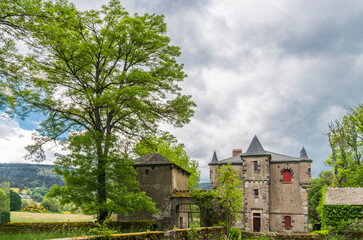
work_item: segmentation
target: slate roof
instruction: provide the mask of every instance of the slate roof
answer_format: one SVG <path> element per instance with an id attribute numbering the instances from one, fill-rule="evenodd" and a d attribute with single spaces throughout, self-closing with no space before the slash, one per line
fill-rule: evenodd
<path id="1" fill-rule="evenodd" d="M 325 204 L 328 205 L 363 205 L 363 189 L 362 187 L 358 188 L 359 187 L 355 188 L 351 187 L 353 188 L 328 188 L 326 192 L 325 199 Z"/>
<path id="2" fill-rule="evenodd" d="M 186 170 L 182 168 L 176 164 L 172 162 L 168 159 L 159 153 L 155 152 L 141 157 L 134 160 L 135 164 L 135 166 L 143 166 L 167 165 L 173 165 L 177 167 L 185 172 L 190 175 L 190 173 Z"/>
<path id="3" fill-rule="evenodd" d="M 230 163 L 233 165 L 242 164 L 242 160 L 240 156 L 241 155 L 236 155 L 236 156 L 221 160 L 222 161 L 215 161 L 208 164 L 211 165 L 222 165 Z"/>
<path id="4" fill-rule="evenodd" d="M 264 150 L 261 143 L 260 142 L 257 137 L 258 136 L 254 136 L 254 137 L 248 148 L 246 152 L 239 155 L 218 161 L 218 158 L 216 162 L 213 155 L 212 163 L 211 161 L 208 165 L 222 165 L 230 163 L 233 165 L 242 164 L 242 160 L 241 157 L 252 156 L 271 156 L 270 163 L 289 162 L 311 161 L 312 161 L 308 156 L 304 147 L 303 146 L 300 152 L 300 158 L 290 156 L 282 154 L 272 152 Z"/>
<path id="5" fill-rule="evenodd" d="M 261 144 L 256 135 L 255 135 L 246 152 L 241 154 L 241 156 L 255 156 L 268 155 L 265 151 Z"/>

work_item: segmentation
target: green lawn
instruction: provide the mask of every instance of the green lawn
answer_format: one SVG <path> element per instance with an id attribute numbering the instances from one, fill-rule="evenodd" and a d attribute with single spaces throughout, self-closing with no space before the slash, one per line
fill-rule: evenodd
<path id="1" fill-rule="evenodd" d="M 11 215 L 11 222 L 68 222 L 66 221 L 72 222 L 91 221 L 95 220 L 94 216 L 92 215 L 70 214 L 63 214 L 45 213 L 41 213 L 19 212 L 13 212 L 12 210 Z"/>

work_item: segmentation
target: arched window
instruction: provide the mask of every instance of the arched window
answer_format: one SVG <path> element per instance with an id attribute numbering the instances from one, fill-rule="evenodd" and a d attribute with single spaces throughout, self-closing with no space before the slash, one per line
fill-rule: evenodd
<path id="1" fill-rule="evenodd" d="M 287 169 L 283 171 L 283 182 L 291 182 L 291 171 Z"/>

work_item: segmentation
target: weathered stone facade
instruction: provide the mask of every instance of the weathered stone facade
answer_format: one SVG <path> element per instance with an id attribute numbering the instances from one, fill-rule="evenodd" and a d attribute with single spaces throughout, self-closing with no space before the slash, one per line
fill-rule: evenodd
<path id="1" fill-rule="evenodd" d="M 157 212 L 153 214 L 148 212 L 138 212 L 131 216 L 126 216 L 122 214 L 118 214 L 118 220 L 128 221 L 129 220 L 155 220 L 159 226 L 160 229 L 171 229 L 175 226 L 182 228 L 186 228 L 188 225 L 188 214 L 185 210 L 185 205 L 179 204 L 175 205 L 173 202 L 174 196 L 173 191 L 179 191 L 188 190 L 188 178 L 191 174 L 189 172 L 181 168 L 158 153 L 152 153 L 135 160 L 135 169 L 137 173 L 137 180 L 140 184 L 140 190 L 145 192 L 147 196 L 151 197 L 156 204 Z M 192 201 L 185 199 L 188 203 Z"/>
<path id="2" fill-rule="evenodd" d="M 217 187 L 218 170 L 224 165 L 231 163 L 239 175 L 242 182 L 244 192 L 243 205 L 241 212 L 242 217 L 234 226 L 250 232 L 266 232 L 270 231 L 285 232 L 308 232 L 308 204 L 307 191 L 311 183 L 311 159 L 309 159 L 304 148 L 301 148 L 300 157 L 296 158 L 284 155 L 266 151 L 263 148 L 256 135 L 250 145 L 246 153 L 234 154 L 239 151 L 233 150 L 233 157 L 218 161 L 215 152 L 210 165 L 210 179 L 213 190 Z"/>

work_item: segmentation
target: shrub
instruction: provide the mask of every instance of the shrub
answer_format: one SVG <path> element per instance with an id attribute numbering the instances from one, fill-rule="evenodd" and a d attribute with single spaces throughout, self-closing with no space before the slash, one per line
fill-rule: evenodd
<path id="1" fill-rule="evenodd" d="M 20 211 L 22 206 L 22 203 L 21 198 L 18 193 L 17 193 L 14 191 L 10 190 L 10 211 Z"/>
<path id="2" fill-rule="evenodd" d="M 42 206 L 38 206 L 34 204 L 35 205 L 28 205 L 28 206 L 23 208 L 22 211 L 34 212 L 41 213 L 45 213 L 48 211 Z"/>

